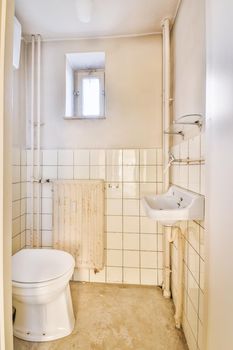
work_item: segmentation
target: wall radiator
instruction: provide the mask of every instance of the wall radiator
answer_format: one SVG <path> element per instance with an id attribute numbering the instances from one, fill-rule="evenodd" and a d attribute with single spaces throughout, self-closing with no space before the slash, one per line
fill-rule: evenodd
<path id="1" fill-rule="evenodd" d="M 98 180 L 63 180 L 54 182 L 53 221 L 53 248 L 63 250 L 69 252 L 75 259 L 77 268 L 87 268 L 94 269 L 96 273 L 104 267 L 104 181 Z"/>

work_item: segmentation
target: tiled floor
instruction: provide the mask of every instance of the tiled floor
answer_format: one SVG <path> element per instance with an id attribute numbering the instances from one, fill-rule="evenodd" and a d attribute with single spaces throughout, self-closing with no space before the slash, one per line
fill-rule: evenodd
<path id="1" fill-rule="evenodd" d="M 74 306 L 74 310 L 76 315 L 76 324 L 73 333 L 68 337 L 55 341 L 44 343 L 32 343 L 23 341 L 15 338 L 14 347 L 15 350 L 90 350 L 126 350 L 130 349 L 137 350 L 188 350 L 182 331 L 175 329 L 173 315 L 174 311 L 172 302 L 163 298 L 160 288 L 156 287 L 131 286 L 123 285 L 100 284 L 88 283 L 83 284 L 75 282 L 71 282 L 71 287 Z"/>

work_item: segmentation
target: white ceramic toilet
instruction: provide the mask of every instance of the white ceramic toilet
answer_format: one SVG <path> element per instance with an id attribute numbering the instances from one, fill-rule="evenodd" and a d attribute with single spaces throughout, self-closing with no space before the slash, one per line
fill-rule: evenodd
<path id="1" fill-rule="evenodd" d="M 75 322 L 69 284 L 69 282 L 74 270 L 75 262 L 72 256 L 64 251 L 49 249 L 23 249 L 16 253 L 12 258 L 12 277 L 13 299 L 13 305 L 16 309 L 16 313 L 14 325 L 14 335 L 19 338 L 30 341 L 47 341 L 57 339 L 68 335 L 72 332 Z"/>

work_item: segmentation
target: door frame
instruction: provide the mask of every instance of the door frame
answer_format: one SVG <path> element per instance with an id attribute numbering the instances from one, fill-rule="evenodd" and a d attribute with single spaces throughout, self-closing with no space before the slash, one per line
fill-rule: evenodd
<path id="1" fill-rule="evenodd" d="M 13 350 L 12 311 L 12 298 L 11 275 L 12 223 L 12 190 L 11 182 L 12 178 L 11 169 L 11 131 L 12 109 L 13 66 L 12 63 L 13 41 L 13 27 L 14 5 L 14 0 L 0 0 L 0 350 Z"/>

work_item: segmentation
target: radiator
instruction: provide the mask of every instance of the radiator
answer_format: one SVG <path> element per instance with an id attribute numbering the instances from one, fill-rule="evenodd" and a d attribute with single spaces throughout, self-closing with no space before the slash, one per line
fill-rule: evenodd
<path id="1" fill-rule="evenodd" d="M 75 259 L 77 268 L 89 268 L 99 272 L 104 266 L 104 181 L 98 180 L 63 180 L 54 182 L 53 218 L 53 248 L 63 250 L 69 252 Z"/>

